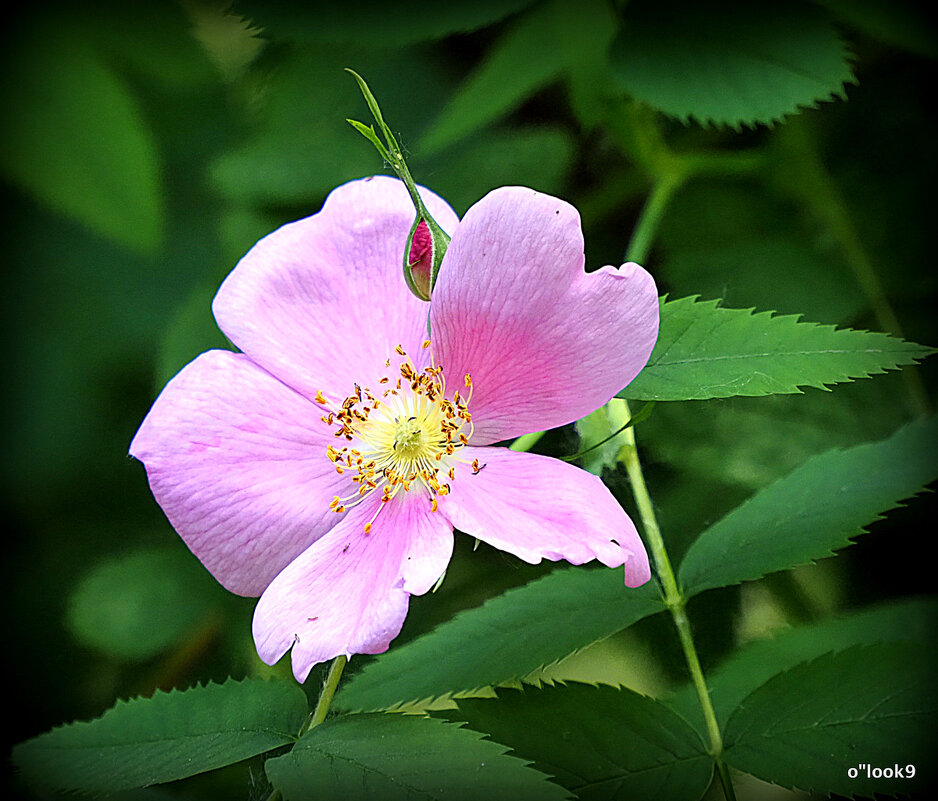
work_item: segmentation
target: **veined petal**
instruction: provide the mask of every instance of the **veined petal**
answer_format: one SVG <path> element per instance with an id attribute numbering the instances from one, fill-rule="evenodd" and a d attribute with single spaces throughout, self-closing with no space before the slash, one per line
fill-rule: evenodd
<path id="1" fill-rule="evenodd" d="M 254 614 L 253 631 L 258 653 L 267 664 L 274 664 L 292 647 L 293 673 L 300 682 L 305 680 L 313 664 L 342 655 L 382 653 L 400 631 L 407 611 L 410 595 L 426 592 L 443 573 L 451 557 L 453 536 L 451 527 L 441 514 L 432 512 L 425 492 L 399 493 L 380 510 L 368 535 L 363 528 L 381 503 L 377 492 L 349 511 L 333 529 L 301 554 L 274 579 L 259 601 Z"/>
<path id="2" fill-rule="evenodd" d="M 402 182 L 380 176 L 351 182 L 334 189 L 317 214 L 284 226 L 258 242 L 224 281 L 213 303 L 214 316 L 229 339 L 252 359 L 293 388 L 311 398 L 321 390 L 332 403 L 352 393 L 355 383 L 375 382 L 396 345 L 401 345 L 410 353 L 416 353 L 426 336 L 428 306 L 408 291 L 401 271 L 407 239 L 416 211 Z M 427 190 L 421 192 L 432 215 L 444 229 L 454 230 L 458 221 L 450 206 Z"/>
<path id="3" fill-rule="evenodd" d="M 132 442 L 129 452 L 145 465 L 152 492 L 174 528 L 217 580 L 232 592 L 250 596 L 260 595 L 274 577 L 339 519 L 329 508 L 330 499 L 346 484 L 326 456 L 326 448 L 336 440 L 320 418 L 323 411 L 241 354 L 217 350 L 202 354 L 169 382 L 153 405 Z"/>
<path id="4" fill-rule="evenodd" d="M 581 564 L 595 558 L 611 568 L 625 563 L 625 584 L 631 587 L 640 586 L 651 577 L 646 551 L 633 523 L 598 477 L 564 462 L 540 455 L 512 451 L 506 448 L 479 448 L 470 446 L 460 452 L 461 459 L 478 460 L 479 470 L 475 475 L 465 468 L 458 470 L 449 495 L 440 500 L 440 510 L 456 528 L 501 550 L 507 551 L 530 563 L 537 563 L 543 558 Z"/>
<path id="5" fill-rule="evenodd" d="M 485 444 L 569 423 L 598 408 L 631 382 L 646 363 L 657 337 L 659 314 L 657 291 L 652 277 L 635 263 L 603 268 L 591 274 L 584 273 L 584 247 L 578 212 L 564 201 L 526 188 L 510 187 L 493 190 L 469 210 L 456 229 L 441 268 L 432 299 L 431 322 L 436 359 L 451 379 L 470 373 L 474 382 L 471 410 L 475 427 L 473 444 Z"/>

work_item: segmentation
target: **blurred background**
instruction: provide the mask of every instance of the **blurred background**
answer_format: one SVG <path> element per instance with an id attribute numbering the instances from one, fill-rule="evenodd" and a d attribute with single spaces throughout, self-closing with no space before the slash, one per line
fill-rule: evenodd
<path id="1" fill-rule="evenodd" d="M 66 721 L 97 716 L 118 698 L 234 675 L 289 675 L 288 665 L 262 666 L 249 639 L 253 600 L 227 595 L 187 551 L 149 494 L 143 468 L 126 454 L 134 432 L 166 380 L 203 349 L 226 346 L 209 308 L 218 284 L 257 239 L 286 222 L 317 212 L 330 189 L 350 179 L 387 171 L 372 147 L 347 125 L 346 117 L 372 122 L 347 66 L 366 78 L 409 157 L 415 179 L 448 199 L 459 214 L 493 187 L 518 183 L 561 196 L 578 207 L 583 218 L 588 269 L 620 262 L 648 194 L 676 162 L 695 165 L 672 193 L 646 264 L 665 293 L 723 299 L 726 306 L 777 310 L 822 323 L 884 331 L 936 346 L 934 236 L 936 31 L 917 3 L 829 1 L 803 6 L 815 30 L 819 85 L 801 100 L 769 85 L 763 92 L 777 101 L 745 119 L 728 104 L 691 110 L 662 89 L 648 89 L 643 59 L 659 36 L 657 70 L 682 85 L 684 62 L 661 38 L 684 17 L 681 2 L 576 3 L 494 0 L 452 9 L 424 2 L 402 3 L 391 15 L 376 4 L 157 2 L 46 5 L 7 13 L 2 35 L 0 169 L 6 261 L 3 499 L 10 549 L 3 561 L 12 677 L 7 737 L 18 742 Z M 795 396 L 660 405 L 637 430 L 652 493 L 674 558 L 710 522 L 815 452 L 883 437 L 931 408 L 936 366 L 922 367 Z M 927 494 L 891 513 L 841 557 L 744 586 L 705 594 L 691 605 L 707 668 L 737 643 L 780 627 L 883 600 L 931 593 L 932 571 L 922 556 L 936 504 Z M 653 618 L 553 669 L 550 674 L 613 681 L 653 694 L 682 679 L 677 643 L 666 622 Z M 414 602 L 401 642 L 553 566 L 531 566 L 462 538 L 441 590 Z M 166 790 L 192 797 L 240 797 L 259 764 L 246 764 Z M 537 450 L 555 454 L 576 452 L 578 435 L 571 426 L 544 437 Z M 624 474 L 607 467 L 605 477 L 628 509 L 631 502 Z"/>

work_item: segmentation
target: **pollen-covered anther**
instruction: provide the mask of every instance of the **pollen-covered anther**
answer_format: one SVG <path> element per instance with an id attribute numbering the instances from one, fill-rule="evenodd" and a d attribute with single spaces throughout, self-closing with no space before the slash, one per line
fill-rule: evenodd
<path id="1" fill-rule="evenodd" d="M 420 487 L 430 495 L 433 512 L 438 508 L 437 496 L 449 494 L 451 485 L 440 480 L 440 470 L 452 481 L 456 477 L 451 461 L 463 461 L 454 454 L 469 443 L 472 433 L 472 424 L 468 406 L 472 393 L 471 377 L 467 373 L 464 380 L 468 393 L 455 392 L 448 399 L 443 368 L 433 362 L 432 350 L 429 366 L 418 369 L 400 344 L 393 349 L 401 359 L 397 366 L 398 377 L 384 375 L 377 384 L 388 386 L 377 398 L 364 384 L 353 384 L 353 393 L 343 400 L 337 409 L 327 405 L 328 416 L 322 419 L 336 425 L 335 437 L 349 441 L 349 446 L 327 448 L 327 456 L 339 472 L 351 471 L 351 494 L 344 498 L 336 497 L 330 507 L 337 512 L 351 508 L 375 491 L 381 490 L 381 503 L 365 530 L 369 532 L 380 509 L 400 491 L 409 492 Z M 420 345 L 424 351 L 431 347 L 430 339 Z M 391 358 L 385 361 L 385 368 L 391 368 Z"/>

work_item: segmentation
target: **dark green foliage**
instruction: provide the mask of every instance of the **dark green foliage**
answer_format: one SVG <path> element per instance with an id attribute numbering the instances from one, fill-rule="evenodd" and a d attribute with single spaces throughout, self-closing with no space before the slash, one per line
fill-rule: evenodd
<path id="1" fill-rule="evenodd" d="M 35 785 L 100 794 L 176 780 L 227 765 L 293 742 L 307 712 L 305 696 L 295 684 L 252 679 L 165 693 L 158 691 L 153 697 L 122 701 L 96 720 L 62 726 L 17 746 L 12 754 L 14 763 Z"/>
<path id="2" fill-rule="evenodd" d="M 935 657 L 921 646 L 884 643 L 826 655 L 777 674 L 745 698 L 730 717 L 726 727 L 726 757 L 729 764 L 771 782 L 790 787 L 851 795 L 871 796 L 875 792 L 895 794 L 934 789 L 932 734 L 938 701 L 934 683 Z M 862 764 L 878 768 L 913 765 L 913 777 L 869 776 L 863 771 L 851 776 L 848 771 Z"/>
<path id="3" fill-rule="evenodd" d="M 466 720 L 471 728 L 489 734 L 494 740 L 510 746 L 514 754 L 533 761 L 535 767 L 551 775 L 583 801 L 641 798 L 657 801 L 693 801 L 701 797 L 709 785 L 713 764 L 699 735 L 689 724 L 660 702 L 628 690 L 602 686 L 572 684 L 499 691 L 497 699 L 460 699 L 458 710 L 445 713 L 448 718 Z"/>
<path id="4" fill-rule="evenodd" d="M 429 801 L 472 801 L 483 798 L 499 801 L 559 801 L 570 797 L 565 791 L 521 760 L 505 755 L 506 748 L 456 724 L 416 716 L 379 714 L 346 716 L 329 721 L 302 737 L 288 754 L 267 761 L 266 770 L 272 784 L 289 801 L 335 798 L 363 799 L 380 797 L 391 801 L 421 799 Z"/>
<path id="5" fill-rule="evenodd" d="M 625 589 L 621 569 L 566 569 L 561 569 L 460 614 L 417 640 L 388 652 L 345 684 L 335 702 L 344 709 L 374 709 L 515 680 L 663 609 L 656 587 L 652 582 L 636 590 Z"/>
<path id="6" fill-rule="evenodd" d="M 797 393 L 800 387 L 826 388 L 831 384 L 869 376 L 912 363 L 930 354 L 933 349 L 877 333 L 847 330 L 798 321 L 797 316 L 775 317 L 771 312 L 720 308 L 717 301 L 699 301 L 691 297 L 661 303 L 661 327 L 657 344 L 644 370 L 618 396 L 633 399 L 674 401 Z"/>

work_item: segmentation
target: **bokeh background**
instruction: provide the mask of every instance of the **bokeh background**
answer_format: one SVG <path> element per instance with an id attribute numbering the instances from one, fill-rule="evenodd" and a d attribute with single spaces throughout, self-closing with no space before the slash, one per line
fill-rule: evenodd
<path id="1" fill-rule="evenodd" d="M 648 20 L 648 1 L 563 17 L 562 3 L 496 0 L 448 10 L 440 4 L 404 3 L 392 14 L 373 4 L 242 3 L 231 10 L 210 0 L 132 3 L 50 4 L 5 13 L 0 54 L 5 369 L 2 487 L 8 546 L 3 560 L 9 673 L 8 740 L 18 742 L 62 722 L 96 716 L 119 698 L 231 675 L 288 674 L 288 665 L 261 666 L 249 637 L 253 601 L 227 595 L 188 553 L 150 496 L 142 467 L 126 454 L 136 428 L 166 380 L 201 350 L 227 346 L 209 311 L 220 281 L 257 239 L 284 223 L 316 212 L 330 189 L 347 180 L 386 171 L 373 148 L 346 124 L 347 116 L 372 121 L 346 66 L 365 76 L 410 158 L 412 174 L 463 212 L 491 188 L 523 184 L 569 199 L 582 213 L 588 268 L 619 262 L 656 176 L 649 140 L 676 152 L 714 156 L 713 164 L 674 194 L 646 264 L 665 293 L 724 299 L 725 305 L 803 314 L 806 320 L 896 333 L 935 346 L 934 190 L 936 174 L 935 29 L 917 3 L 834 1 L 817 4 L 842 42 L 852 78 L 833 96 L 770 124 L 708 125 L 659 113 L 618 78 L 588 27 L 605 13 Z M 707 524 L 814 453 L 885 436 L 930 408 L 936 368 L 922 367 L 800 395 L 660 405 L 637 430 L 652 494 L 674 556 Z M 740 642 L 783 626 L 886 599 L 929 594 L 935 585 L 928 555 L 936 503 L 928 494 L 891 513 L 837 559 L 696 599 L 691 609 L 707 667 Z M 654 618 L 552 670 L 552 674 L 618 682 L 657 693 L 681 678 L 679 652 L 667 622 Z M 497 593 L 538 576 L 553 565 L 531 566 L 462 538 L 440 591 L 413 603 L 402 641 Z M 250 763 L 166 789 L 167 797 L 243 797 L 260 764 Z M 537 447 L 544 453 L 573 453 L 580 443 L 571 427 L 550 433 Z M 606 478 L 628 508 L 631 502 L 623 474 L 607 469 Z"/>

